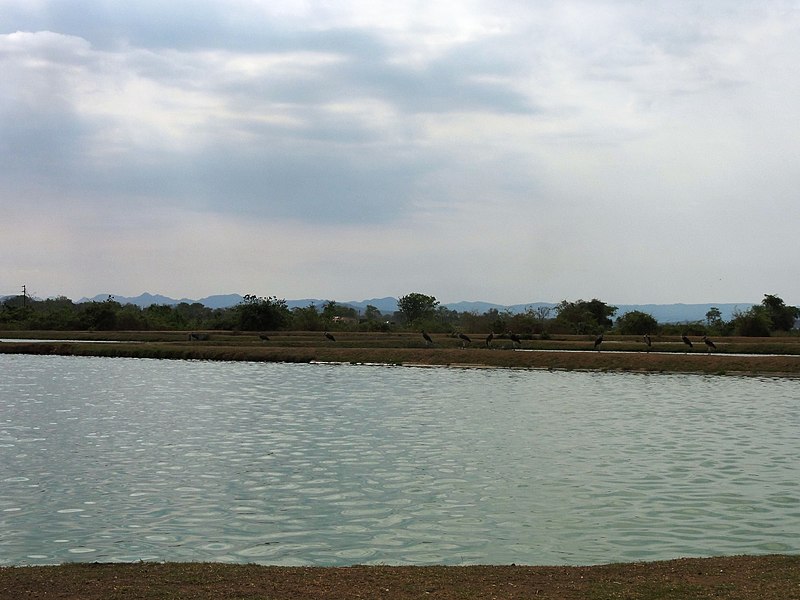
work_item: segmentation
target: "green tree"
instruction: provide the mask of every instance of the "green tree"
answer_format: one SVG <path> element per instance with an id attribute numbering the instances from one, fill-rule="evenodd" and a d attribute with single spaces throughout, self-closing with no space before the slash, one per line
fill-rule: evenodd
<path id="1" fill-rule="evenodd" d="M 372 322 L 380 320 L 381 316 L 381 313 L 379 309 L 373 305 L 368 304 L 365 308 L 364 316 L 366 320 Z"/>
<path id="2" fill-rule="evenodd" d="M 105 330 L 114 330 L 117 326 L 117 315 L 121 308 L 120 303 L 114 300 L 112 296 L 108 296 L 106 300 L 102 302 L 96 302 L 96 301 L 85 303 L 82 308 L 81 321 L 82 329 Z"/>
<path id="3" fill-rule="evenodd" d="M 248 331 L 269 330 L 275 330 L 283 328 L 289 321 L 290 313 L 285 300 L 274 297 L 258 297 L 247 293 L 236 307 L 236 324 L 239 329 Z"/>
<path id="4" fill-rule="evenodd" d="M 658 321 L 651 315 L 641 311 L 630 311 L 617 318 L 616 323 L 616 327 L 620 334 L 627 335 L 641 335 L 655 333 L 658 328 Z"/>
<path id="5" fill-rule="evenodd" d="M 446 330 L 451 330 L 459 325 L 460 321 L 460 316 L 458 312 L 439 305 L 434 312 L 435 321 Z"/>
<path id="6" fill-rule="evenodd" d="M 174 307 L 175 318 L 178 324 L 184 328 L 199 329 L 211 329 L 209 322 L 212 318 L 214 311 L 198 302 L 190 303 L 183 302 Z"/>
<path id="7" fill-rule="evenodd" d="M 292 310 L 292 327 L 297 330 L 304 331 L 319 331 L 323 329 L 323 321 L 315 305 L 310 304 L 306 307 L 297 307 Z"/>
<path id="8" fill-rule="evenodd" d="M 719 329 L 722 323 L 722 318 L 721 312 L 718 307 L 713 306 L 705 313 L 706 321 L 707 325 L 709 329 Z"/>
<path id="9" fill-rule="evenodd" d="M 404 316 L 407 322 L 411 325 L 424 318 L 432 316 L 439 302 L 435 297 L 419 293 L 410 293 L 398 299 L 397 303 L 399 310 Z"/>
<path id="10" fill-rule="evenodd" d="M 613 323 L 611 319 L 618 309 L 599 300 L 593 299 L 589 301 L 580 300 L 573 302 L 563 301 L 556 306 L 557 315 L 556 321 L 576 333 L 599 333 L 612 327 Z"/>
<path id="11" fill-rule="evenodd" d="M 772 325 L 769 313 L 763 305 L 756 305 L 744 312 L 735 313 L 733 318 L 734 329 L 738 335 L 753 337 L 765 337 L 770 335 Z"/>
<path id="12" fill-rule="evenodd" d="M 800 315 L 800 308 L 785 305 L 784 301 L 776 295 L 766 294 L 763 299 L 761 305 L 766 311 L 771 323 L 771 330 L 788 331 L 792 329 L 795 321 Z"/>
<path id="13" fill-rule="evenodd" d="M 322 316 L 323 321 L 328 325 L 341 319 L 357 319 L 357 311 L 352 307 L 338 304 L 334 301 L 326 301 L 323 307 Z"/>
<path id="14" fill-rule="evenodd" d="M 153 304 L 148 306 L 142 311 L 142 315 L 146 323 L 146 327 L 150 329 L 174 329 L 179 328 L 184 322 L 181 316 L 173 306 L 165 304 Z"/>

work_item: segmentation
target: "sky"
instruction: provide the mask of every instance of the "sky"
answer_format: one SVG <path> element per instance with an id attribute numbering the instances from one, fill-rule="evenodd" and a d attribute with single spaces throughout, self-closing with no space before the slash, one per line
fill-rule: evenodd
<path id="1" fill-rule="evenodd" d="M 482 0 L 385 2 L 372 0 L 309 1 L 209 0 L 0 0 L 0 295 L 20 293 L 22 285 L 37 297 L 156 293 L 178 298 L 234 293 L 347 301 L 424 292 L 444 302 L 479 301 L 507 304 L 598 298 L 613 303 L 759 303 L 767 292 L 800 306 L 800 3 L 796 1 Z"/>

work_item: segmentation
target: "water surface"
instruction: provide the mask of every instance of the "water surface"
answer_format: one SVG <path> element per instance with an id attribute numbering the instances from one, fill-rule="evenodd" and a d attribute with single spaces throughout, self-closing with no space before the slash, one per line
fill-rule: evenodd
<path id="1" fill-rule="evenodd" d="M 157 560 L 252 562 L 268 564 L 586 564 L 728 554 L 800 551 L 799 382 L 789 379 L 675 375 L 272 364 L 46 356 L 0 355 L 0 564 Z"/>

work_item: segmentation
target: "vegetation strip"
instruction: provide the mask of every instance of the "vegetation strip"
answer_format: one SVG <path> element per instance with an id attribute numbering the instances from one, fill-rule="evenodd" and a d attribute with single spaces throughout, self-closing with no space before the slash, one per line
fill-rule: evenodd
<path id="1" fill-rule="evenodd" d="M 494 351 L 477 348 L 416 348 L 353 346 L 259 346 L 254 344 L 149 342 L 115 343 L 63 342 L 5 342 L 0 345 L 0 353 L 178 359 L 305 363 L 315 362 L 428 366 L 474 366 L 504 368 L 689 373 L 800 376 L 800 356 L 790 354 L 746 356 L 731 354 L 703 354 L 628 352 L 570 352 L 564 351 L 536 352 Z"/>

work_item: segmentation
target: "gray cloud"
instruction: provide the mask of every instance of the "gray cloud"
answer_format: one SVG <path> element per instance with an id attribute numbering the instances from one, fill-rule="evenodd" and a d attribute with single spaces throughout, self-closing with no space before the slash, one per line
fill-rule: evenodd
<path id="1" fill-rule="evenodd" d="M 342 5 L 333 7 L 247 2 L 108 3 L 80 0 L 73 2 L 5 2 L 0 20 L 0 187 L 15 203 L 14 222 L 29 230 L 39 221 L 41 255 L 20 256 L 10 240 L 0 241 L 0 253 L 17 257 L 3 269 L 17 279 L 46 275 L 69 281 L 116 277 L 130 294 L 152 288 L 148 276 L 183 288 L 151 290 L 189 296 L 194 280 L 147 273 L 152 261 L 133 264 L 136 244 L 165 251 L 203 231 L 220 260 L 204 255 L 211 281 L 198 295 L 220 292 L 213 279 L 256 292 L 247 283 L 262 276 L 276 286 L 263 292 L 289 296 L 403 294 L 419 284 L 447 301 L 478 294 L 489 300 L 514 302 L 594 295 L 618 302 L 741 300 L 774 291 L 800 303 L 800 289 L 784 275 L 799 267 L 800 248 L 790 225 L 798 216 L 795 202 L 799 79 L 794 73 L 800 17 L 794 3 L 674 3 L 668 8 L 628 2 L 479 3 L 469 6 L 422 5 L 411 11 L 402 6 Z M 244 255 L 281 257 L 266 266 L 256 260 L 236 270 L 231 248 Z M 192 273 L 193 253 L 176 251 L 169 270 Z M 104 259 L 91 267 L 92 252 L 82 247 L 87 234 Z M 369 248 L 375 264 L 363 264 L 364 248 Z M 53 218 L 36 221 L 44 206 Z"/>

